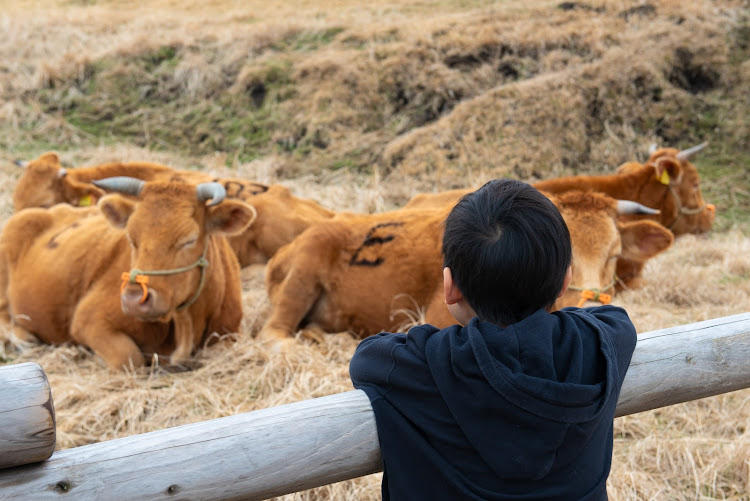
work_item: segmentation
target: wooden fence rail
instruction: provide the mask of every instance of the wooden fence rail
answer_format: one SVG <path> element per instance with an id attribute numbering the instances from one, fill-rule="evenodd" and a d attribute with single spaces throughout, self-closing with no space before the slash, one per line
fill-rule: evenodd
<path id="1" fill-rule="evenodd" d="M 374 417 L 367 396 L 359 390 L 261 410 L 60 451 L 42 463 L 14 467 L 0 471 L 0 498 L 5 499 L 56 499 L 67 496 L 77 499 L 115 500 L 160 500 L 189 499 L 216 500 L 257 500 L 293 492 L 380 471 L 381 463 Z M 740 389 L 750 387 L 750 312 L 727 317 L 640 334 L 633 359 L 616 409 L 619 416 Z"/>

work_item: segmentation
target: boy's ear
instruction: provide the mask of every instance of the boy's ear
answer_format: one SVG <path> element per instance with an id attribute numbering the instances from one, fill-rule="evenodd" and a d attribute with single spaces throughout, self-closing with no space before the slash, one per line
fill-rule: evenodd
<path id="1" fill-rule="evenodd" d="M 456 287 L 452 277 L 452 273 L 449 267 L 445 267 L 443 270 L 445 303 L 449 305 L 455 304 L 461 300 L 463 296 L 459 289 Z"/>
<path id="2" fill-rule="evenodd" d="M 568 288 L 572 279 L 572 266 L 569 266 L 567 270 L 561 290 L 558 296 L 558 298 L 564 295 Z"/>

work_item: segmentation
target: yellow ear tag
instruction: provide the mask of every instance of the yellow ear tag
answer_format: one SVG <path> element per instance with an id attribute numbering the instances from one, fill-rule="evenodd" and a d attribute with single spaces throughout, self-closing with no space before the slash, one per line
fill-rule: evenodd
<path id="1" fill-rule="evenodd" d="M 664 170 L 661 175 L 658 179 L 661 183 L 665 185 L 669 185 L 670 183 L 670 178 L 668 172 Z"/>
<path id="2" fill-rule="evenodd" d="M 89 195 L 84 195 L 86 196 L 82 196 L 79 200 L 79 205 L 80 207 L 84 207 L 91 206 L 92 204 L 92 197 Z"/>

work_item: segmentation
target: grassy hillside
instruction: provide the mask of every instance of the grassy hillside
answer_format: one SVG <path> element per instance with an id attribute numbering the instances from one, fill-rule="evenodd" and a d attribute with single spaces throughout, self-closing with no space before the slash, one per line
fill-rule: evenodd
<path id="1" fill-rule="evenodd" d="M 624 161 L 643 159 L 650 143 L 684 148 L 708 140 L 712 146 L 702 158 L 707 193 L 720 200 L 720 229 L 745 219 L 749 202 L 747 176 L 733 176 L 750 163 L 750 92 L 750 16 L 741 1 L 653 2 L 538 2 L 522 7 L 515 2 L 402 1 L 370 8 L 348 1 L 271 7 L 260 2 L 214 4 L 159 2 L 147 9 L 134 2 L 65 2 L 42 10 L 35 2 L 9 2 L 27 9 L 5 13 L 8 36 L 2 43 L 0 148 L 6 158 L 31 157 L 49 148 L 64 152 L 72 162 L 97 162 L 88 148 L 124 144 L 178 155 L 181 166 L 205 168 L 204 156 L 222 152 L 229 168 L 252 160 L 273 158 L 275 173 L 282 177 L 314 175 L 318 180 L 339 170 L 401 184 L 408 179 L 410 190 L 441 189 L 508 175 L 530 180 L 569 173 L 609 171 Z M 728 199 L 720 193 L 727 180 L 734 190 Z M 403 201 L 403 194 L 394 194 L 394 203 Z"/>
<path id="2" fill-rule="evenodd" d="M 745 312 L 750 304 L 750 6 L 749 0 L 605 0 L 520 2 L 508 0 L 321 0 L 317 1 L 199 0 L 2 0 L 0 20 L 0 226 L 12 214 L 10 196 L 20 171 L 12 162 L 56 149 L 68 166 L 141 159 L 289 186 L 296 195 L 314 199 L 334 210 L 370 212 L 395 208 L 416 192 L 475 185 L 501 175 L 530 181 L 563 174 L 612 172 L 621 162 L 646 159 L 649 144 L 684 148 L 707 140 L 711 145 L 695 159 L 706 200 L 718 206 L 714 231 L 709 237 L 679 237 L 672 248 L 647 264 L 647 286 L 617 295 L 614 302 L 628 310 L 639 332 Z M 58 448 L 66 448 L 349 390 L 348 362 L 357 342 L 345 333 L 330 333 L 320 345 L 301 341 L 298 351 L 284 358 L 253 338 L 269 313 L 261 266 L 243 269 L 244 321 L 236 342 L 199 351 L 189 372 L 175 373 L 158 366 L 124 375 L 109 372 L 89 350 L 75 346 L 26 346 L 8 338 L 0 341 L 0 364 L 38 361 L 49 374 L 57 416 Z M 610 500 L 745 500 L 750 489 L 750 389 L 617 419 Z M 379 475 L 288 496 L 286 500 L 379 500 Z"/>

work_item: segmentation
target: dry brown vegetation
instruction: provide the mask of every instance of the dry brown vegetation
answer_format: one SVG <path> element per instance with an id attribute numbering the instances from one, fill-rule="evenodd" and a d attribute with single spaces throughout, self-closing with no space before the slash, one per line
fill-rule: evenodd
<path id="1" fill-rule="evenodd" d="M 10 162 L 56 148 L 69 166 L 123 160 L 148 160 L 289 186 L 296 195 L 314 199 L 331 209 L 370 212 L 394 208 L 415 193 L 477 184 L 503 174 L 531 181 L 559 174 L 611 172 L 622 161 L 644 159 L 650 142 L 678 148 L 709 140 L 710 150 L 696 159 L 707 198 L 718 205 L 716 231 L 706 238 L 684 237 L 646 266 L 647 286 L 618 295 L 614 303 L 626 307 L 640 332 L 750 311 L 750 239 L 748 233 L 750 138 L 750 19 L 747 0 L 641 1 L 610 0 L 514 2 L 510 1 L 402 0 L 375 3 L 358 0 L 271 2 L 222 0 L 217 2 L 181 1 L 5 0 L 0 17 L 0 222 L 11 214 L 11 192 L 19 171 Z M 9 338 L 0 344 L 0 364 L 38 361 L 49 375 L 57 414 L 58 448 L 66 448 L 349 390 L 348 361 L 357 343 L 345 333 L 329 334 L 320 345 L 301 340 L 298 350 L 283 358 L 253 338 L 269 312 L 260 266 L 244 269 L 245 319 L 235 341 L 198 352 L 189 372 L 169 372 L 158 366 L 125 376 L 108 371 L 88 350 L 74 346 L 24 346 Z M 747 499 L 750 491 L 750 389 L 617 419 L 610 496 L 612 500 L 691 499 Z M 379 474 L 285 497 L 289 499 L 379 499 Z"/>

